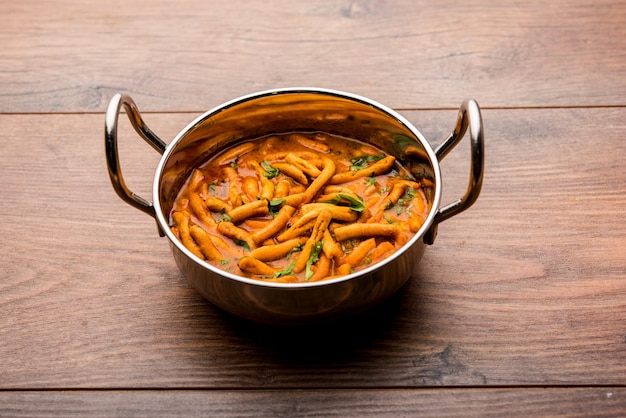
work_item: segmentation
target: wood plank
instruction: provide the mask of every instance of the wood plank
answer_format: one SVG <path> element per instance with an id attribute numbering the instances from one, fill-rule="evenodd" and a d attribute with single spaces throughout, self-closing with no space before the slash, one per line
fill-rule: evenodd
<path id="1" fill-rule="evenodd" d="M 375 416 L 380 417 L 414 416 L 427 417 L 456 416 L 498 417 L 512 415 L 519 416 L 559 416 L 578 417 L 623 416 L 626 412 L 626 390 L 622 387 L 599 388 L 545 389 L 541 388 L 521 389 L 480 389 L 372 390 L 243 391 L 87 391 L 0 392 L 0 415 L 13 417 L 74 416 L 210 416 L 214 417 L 303 416 L 353 417 Z"/>
<path id="2" fill-rule="evenodd" d="M 261 1 L 200 2 L 180 0 L 173 9 L 170 1 L 139 1 L 75 2 L 70 0 L 46 1 L 0 2 L 0 112 L 66 112 L 103 111 L 111 95 L 119 91 L 132 93 L 144 109 L 155 111 L 203 111 L 241 95 L 272 88 L 298 86 L 316 86 L 344 90 L 367 96 L 395 108 L 453 108 L 469 96 L 487 107 L 556 106 L 601 106 L 626 104 L 626 2 L 613 0 L 589 1 L 481 1 L 472 3 L 449 1 L 319 1 L 315 2 Z"/>
<path id="3" fill-rule="evenodd" d="M 55 114 L 33 115 L 0 115 L 3 132 L 3 151 L 0 155 L 0 204 L 3 210 L 0 239 L 0 352 L 3 364 L 0 389 L 66 388 L 392 388 L 457 386 L 558 385 L 622 385 L 626 374 L 624 252 L 626 241 L 626 177 L 622 166 L 626 153 L 626 108 L 486 110 L 486 173 L 483 193 L 473 209 L 441 224 L 439 235 L 406 287 L 382 307 L 348 322 L 290 331 L 259 326 L 230 317 L 203 300 L 186 283 L 171 259 L 166 240 L 158 238 L 153 219 L 119 201 L 110 187 L 104 163 L 102 137 L 103 115 Z M 125 123 L 122 127 L 122 166 L 132 189 L 147 198 L 158 154 L 136 137 Z M 468 144 L 463 143 L 442 162 L 446 202 L 458 197 L 466 188 Z M 443 138 L 453 123 L 457 111 L 402 112 L 430 138 Z M 155 132 L 168 139 L 195 117 L 191 114 L 148 114 L 145 119 Z"/>

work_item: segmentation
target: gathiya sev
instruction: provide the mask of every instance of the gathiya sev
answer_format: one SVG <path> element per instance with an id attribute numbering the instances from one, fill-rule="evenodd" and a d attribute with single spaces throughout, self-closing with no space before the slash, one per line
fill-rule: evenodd
<path id="1" fill-rule="evenodd" d="M 292 283 L 317 281 L 346 275 L 380 261 L 402 246 L 418 231 L 431 208 L 432 180 L 425 178 L 415 178 L 391 156 L 371 145 L 347 138 L 320 132 L 294 132 L 267 136 L 235 145 L 195 169 L 177 197 L 171 212 L 172 231 L 193 254 L 225 271 L 259 280 Z"/>

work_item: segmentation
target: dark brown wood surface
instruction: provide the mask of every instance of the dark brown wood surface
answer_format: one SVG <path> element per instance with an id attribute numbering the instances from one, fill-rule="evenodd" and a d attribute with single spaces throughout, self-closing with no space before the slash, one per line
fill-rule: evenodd
<path id="1" fill-rule="evenodd" d="M 510 107 L 525 106 L 586 106 L 623 105 L 626 101 L 626 25 L 626 3 L 622 1 L 497 1 L 453 1 L 327 0 L 310 2 L 233 0 L 228 2 L 181 0 L 176 2 L 111 0 L 106 2 L 61 0 L 27 0 L 0 4 L 0 40 L 2 47 L 2 70 L 0 74 L 0 112 L 61 112 L 102 111 L 112 95 L 121 90 L 132 94 L 147 111 L 203 110 L 243 94 L 270 88 L 304 85 L 340 89 L 368 96 L 394 108 L 455 107 L 464 99 L 471 96 L 484 106 Z"/>
<path id="2" fill-rule="evenodd" d="M 398 1 L 242 2 L 50 2 L 30 1 L 0 3 L 0 210 L 0 416 L 82 415 L 339 416 L 505 416 L 622 416 L 626 414 L 626 8 L 625 2 L 430 2 Z M 460 101 L 471 96 L 481 103 L 485 128 L 485 181 L 480 198 L 471 209 L 441 224 L 437 241 L 428 250 L 406 286 L 387 302 L 364 315 L 338 323 L 289 330 L 250 323 L 221 312 L 192 290 L 173 262 L 166 239 L 158 236 L 154 220 L 120 201 L 109 184 L 103 152 L 104 107 L 115 92 L 131 93 L 152 130 L 168 141 L 199 114 L 227 100 L 262 89 L 301 85 L 334 88 L 368 96 L 400 111 L 436 146 L 452 129 Z M 120 118 L 121 165 L 130 188 L 148 199 L 159 156 Z M 469 167 L 469 145 L 464 141 L 442 161 L 445 203 L 456 199 L 466 191 Z"/>

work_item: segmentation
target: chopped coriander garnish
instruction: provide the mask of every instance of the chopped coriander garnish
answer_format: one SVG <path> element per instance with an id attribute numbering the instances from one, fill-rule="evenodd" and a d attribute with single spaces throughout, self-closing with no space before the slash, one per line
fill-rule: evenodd
<path id="1" fill-rule="evenodd" d="M 347 194 L 342 193 L 338 193 L 336 197 L 332 199 L 325 202 L 325 203 L 329 203 L 334 205 L 338 205 L 342 201 L 346 201 L 349 203 L 349 207 L 353 210 L 357 212 L 361 212 L 366 208 L 361 197 L 360 196 L 356 196 L 360 199 L 358 200 L 351 196 Z"/>
<path id="2" fill-rule="evenodd" d="M 403 201 L 403 199 L 399 199 L 396 205 L 396 214 L 399 215 L 402 213 Z"/>
<path id="3" fill-rule="evenodd" d="M 232 222 L 232 218 L 224 211 L 226 210 L 222 210 L 219 217 L 218 222 Z"/>
<path id="4" fill-rule="evenodd" d="M 285 201 L 287 199 L 281 198 L 279 199 L 275 199 L 268 201 L 268 206 L 269 214 L 273 217 L 277 214 L 280 209 L 282 205 Z"/>
<path id="5" fill-rule="evenodd" d="M 271 179 L 279 175 L 281 171 L 277 168 L 272 167 L 267 161 L 263 160 L 260 164 L 263 169 L 264 169 L 265 173 L 263 174 L 266 178 Z"/>
<path id="6" fill-rule="evenodd" d="M 278 210 L 280 207 L 286 200 L 285 198 L 281 198 L 277 199 L 273 199 L 268 202 L 268 204 L 270 208 L 270 210 L 275 209 L 273 210 Z"/>
<path id="7" fill-rule="evenodd" d="M 314 245 L 309 258 L 306 263 L 305 275 L 305 279 L 308 281 L 315 273 L 311 270 L 311 266 L 319 260 L 319 256 L 323 246 L 323 241 L 319 241 Z"/>
<path id="8" fill-rule="evenodd" d="M 229 261 L 225 259 L 221 259 L 223 260 L 220 260 L 220 264 L 222 265 L 226 265 L 230 262 Z"/>
<path id="9" fill-rule="evenodd" d="M 294 260 L 288 266 L 281 270 L 277 272 L 271 277 L 276 278 L 287 276 L 293 274 L 293 269 L 295 268 L 296 262 L 298 260 Z"/>
<path id="10" fill-rule="evenodd" d="M 352 158 L 351 161 L 352 164 L 349 169 L 351 171 L 357 171 L 368 167 L 370 163 L 375 162 L 381 160 L 385 158 L 385 154 L 380 154 L 374 156 L 368 155 L 357 157 Z"/>
<path id="11" fill-rule="evenodd" d="M 236 170 L 237 168 L 238 170 L 238 165 L 237 160 L 236 158 L 231 164 L 231 167 Z"/>
<path id="12" fill-rule="evenodd" d="M 368 186 L 375 185 L 376 183 L 376 177 L 372 175 L 368 177 L 365 183 L 367 187 Z"/>
<path id="13" fill-rule="evenodd" d="M 397 203 L 396 206 L 396 211 L 398 215 L 402 213 L 402 209 L 404 205 L 415 197 L 415 193 L 416 193 L 415 189 L 411 187 L 409 187 L 405 193 L 404 197 L 400 198 Z"/>
<path id="14" fill-rule="evenodd" d="M 303 244 L 299 244 L 296 246 L 288 251 L 285 257 L 288 261 L 289 260 L 293 252 L 297 252 L 302 250 L 303 246 Z"/>
<path id="15" fill-rule="evenodd" d="M 212 194 L 214 194 L 216 191 L 217 184 L 217 180 L 213 180 L 209 185 L 209 189 Z"/>
<path id="16" fill-rule="evenodd" d="M 365 208 L 365 206 L 362 199 L 358 196 L 360 200 L 358 200 L 349 195 L 340 193 L 339 195 L 342 199 L 346 200 L 351 204 L 349 205 L 351 209 L 357 212 L 362 212 Z"/>
<path id="17" fill-rule="evenodd" d="M 247 251 L 249 252 L 250 250 L 250 248 L 247 242 L 243 240 L 237 239 L 233 239 L 233 240 L 236 245 L 241 246 Z"/>

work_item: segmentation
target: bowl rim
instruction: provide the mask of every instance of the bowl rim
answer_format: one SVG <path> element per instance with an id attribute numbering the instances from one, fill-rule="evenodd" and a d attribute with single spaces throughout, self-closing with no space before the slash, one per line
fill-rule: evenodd
<path id="1" fill-rule="evenodd" d="M 181 130 L 167 146 L 157 166 L 153 183 L 153 203 L 159 228 L 173 245 L 187 257 L 207 270 L 222 277 L 250 285 L 272 288 L 295 289 L 329 286 L 368 275 L 384 267 L 403 254 L 422 239 L 430 227 L 438 210 L 441 198 L 441 172 L 438 159 L 432 147 L 418 129 L 403 116 L 394 110 L 372 99 L 356 94 L 333 89 L 313 87 L 287 87 L 264 90 L 247 94 L 233 99 L 216 106 L 196 117 Z M 287 95 L 289 94 L 317 94 L 350 100 L 369 106 L 394 119 L 406 128 L 417 138 L 424 148 L 431 162 L 435 179 L 434 185 L 435 189 L 432 208 L 420 229 L 400 248 L 389 257 L 366 268 L 350 274 L 330 279 L 313 282 L 285 283 L 264 281 L 241 276 L 222 270 L 199 258 L 186 248 L 170 229 L 168 220 L 164 216 L 159 197 L 161 178 L 166 163 L 180 141 L 185 137 L 198 125 L 222 111 L 236 106 L 245 102 L 273 95 Z"/>

